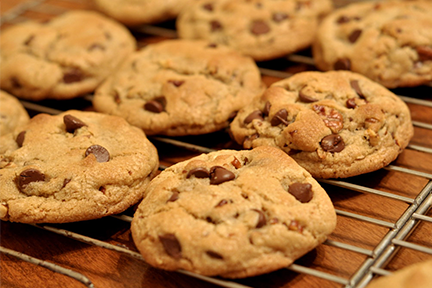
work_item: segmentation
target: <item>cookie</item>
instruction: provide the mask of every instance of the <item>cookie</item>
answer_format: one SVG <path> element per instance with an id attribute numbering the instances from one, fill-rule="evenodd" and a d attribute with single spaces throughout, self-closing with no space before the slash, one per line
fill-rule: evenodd
<path id="1" fill-rule="evenodd" d="M 158 157 L 156 149 L 148 140 L 142 130 L 130 125 L 123 118 L 92 112 L 84 112 L 71 110 L 55 116 L 39 114 L 32 118 L 27 125 L 20 127 L 0 139 L 0 186 L 2 190 L 0 197 L 0 219 L 25 223 L 62 223 L 94 219 L 121 212 L 142 199 L 144 190 L 157 171 L 158 167 Z"/>
<path id="2" fill-rule="evenodd" d="M 0 136 L 4 136 L 3 135 L 13 131 L 18 126 L 26 124 L 29 120 L 29 116 L 27 112 L 21 103 L 13 96 L 5 92 L 0 90 Z"/>
<path id="3" fill-rule="evenodd" d="M 295 260 L 322 243 L 336 226 L 336 214 L 329 197 L 320 185 L 302 168 L 291 158 L 279 149 L 272 147 L 259 147 L 252 150 L 223 150 L 201 155 L 169 167 L 152 180 L 133 218 L 131 229 L 134 242 L 147 263 L 159 268 L 170 270 L 182 269 L 204 275 L 237 278 L 252 276 L 269 272 L 288 266 Z"/>
<path id="4" fill-rule="evenodd" d="M 397 157 L 407 145 L 413 134 L 413 128 L 408 107 L 401 99 L 384 87 L 359 74 L 347 71 L 338 71 L 320 72 L 313 71 L 300 73 L 272 84 L 263 95 L 240 111 L 231 124 L 231 132 L 233 139 L 247 149 L 258 146 L 267 145 L 279 147 L 292 157 L 316 178 L 341 178 L 353 176 L 377 170 L 387 165 Z"/>
<path id="5" fill-rule="evenodd" d="M 136 49 L 136 40 L 124 26 L 96 12 L 75 10 L 61 15 L 46 23 L 28 22 L 17 24 L 3 31 L 0 41 L 0 55 L 1 59 L 0 72 L 0 85 L 3 89 L 20 98 L 37 101 L 49 98 L 54 99 L 71 99 L 93 91 L 120 63 L 124 58 Z"/>
<path id="6" fill-rule="evenodd" d="M 162 21 L 174 19 L 186 5 L 189 5 L 191 1 L 185 0 L 156 1 L 146 0 L 93 0 L 94 8 L 95 9 L 120 22 L 130 27 L 145 24 L 150 24 L 162 22 Z"/>
<path id="7" fill-rule="evenodd" d="M 224 0 L 200 0 L 189 5 L 179 14 L 176 24 L 179 37 L 186 39 L 202 39 L 212 42 L 229 46 L 238 51 L 253 58 L 258 61 L 268 60 L 280 57 L 301 50 L 310 46 L 314 38 L 320 19 L 334 8 L 331 0 L 285 0 L 281 1 L 263 0 L 242 0 L 238 1 Z"/>
<path id="8" fill-rule="evenodd" d="M 162 134 L 172 136 L 195 135 L 213 132 L 227 127 L 235 112 L 251 101 L 253 97 L 261 94 L 265 88 L 258 68 L 253 60 L 225 46 L 212 44 L 204 41 L 175 39 L 152 44 L 133 54 L 115 74 L 111 76 L 96 90 L 93 105 L 96 110 L 105 113 L 124 117 L 129 123 L 143 129 L 147 135 Z"/>
<path id="9" fill-rule="evenodd" d="M 432 283 L 432 260 L 428 260 L 426 261 L 420 262 L 413 264 L 395 272 L 389 276 L 381 277 L 377 279 L 372 281 L 366 288 L 379 288 L 383 287 L 402 288 L 430 288 Z"/>
<path id="10" fill-rule="evenodd" d="M 348 70 L 359 73 L 389 88 L 418 86 L 432 82 L 432 1 L 395 1 L 371 2 L 367 1 L 354 3 L 336 10 L 325 18 L 320 25 L 316 38 L 312 46 L 313 57 L 316 65 L 322 71 L 334 70 Z"/>

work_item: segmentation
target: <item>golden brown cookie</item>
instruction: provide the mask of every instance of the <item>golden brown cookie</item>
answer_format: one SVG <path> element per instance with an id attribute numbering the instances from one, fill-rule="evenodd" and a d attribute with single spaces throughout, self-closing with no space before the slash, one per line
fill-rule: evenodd
<path id="1" fill-rule="evenodd" d="M 18 126 L 26 124 L 29 120 L 29 116 L 27 112 L 20 102 L 19 102 L 17 98 L 1 90 L 0 91 L 0 136 L 4 136 L 3 135 L 13 131 Z"/>
<path id="2" fill-rule="evenodd" d="M 384 87 L 359 74 L 347 71 L 331 71 L 329 72 L 303 72 L 272 84 L 263 95 L 240 111 L 231 124 L 232 135 L 236 142 L 247 148 L 267 145 L 279 147 L 292 157 L 316 178 L 331 178 L 348 177 L 374 171 L 387 165 L 397 157 L 407 145 L 413 135 L 413 128 L 408 107 L 401 99 Z"/>
<path id="3" fill-rule="evenodd" d="M 131 229 L 134 242 L 146 261 L 156 267 L 169 270 L 182 269 L 204 275 L 219 275 L 223 277 L 234 278 L 248 277 L 273 271 L 288 266 L 295 260 L 322 243 L 336 226 L 336 214 L 328 195 L 312 176 L 281 150 L 276 148 L 267 146 L 244 151 L 224 150 L 201 155 L 174 165 L 161 172 L 148 186 L 145 198 L 140 204 L 133 218 Z"/>

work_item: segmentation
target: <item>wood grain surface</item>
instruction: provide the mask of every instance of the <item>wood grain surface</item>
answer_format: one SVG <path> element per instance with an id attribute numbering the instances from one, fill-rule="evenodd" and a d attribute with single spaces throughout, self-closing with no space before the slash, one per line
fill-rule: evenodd
<path id="1" fill-rule="evenodd" d="M 388 193 L 392 198 L 368 192 L 353 190 L 322 182 L 339 213 L 337 226 L 328 243 L 321 245 L 295 262 L 296 265 L 338 277 L 336 281 L 293 271 L 293 267 L 257 277 L 225 282 L 224 286 L 233 287 L 237 284 L 253 287 L 285 288 L 290 287 L 346 287 L 365 263 L 377 262 L 386 250 L 391 251 L 391 256 L 376 267 L 394 271 L 416 262 L 432 258 L 432 222 L 417 220 L 418 213 L 408 219 L 414 226 L 402 239 L 426 248 L 426 252 L 387 243 L 383 248 L 382 243 L 395 231 L 399 231 L 402 216 L 417 207 L 414 200 L 431 181 L 432 169 L 432 154 L 414 149 L 418 145 L 432 150 L 432 130 L 415 126 L 415 135 L 411 142 L 412 147 L 405 150 L 392 165 L 398 168 L 404 168 L 425 173 L 416 175 L 391 169 L 385 169 L 337 182 L 348 183 Z M 82 242 L 41 228 L 37 226 L 1 221 L 1 246 L 82 274 L 89 279 L 94 287 L 189 287 L 208 288 L 221 286 L 182 273 L 163 271 L 151 267 L 143 261 L 124 253 Z M 0 252 L 1 262 L 0 287 L 86 287 L 83 283 L 62 274 Z M 1 0 L 2 29 L 28 19 L 47 20 L 70 9 L 92 9 L 88 1 L 82 0 L 52 1 Z M 129 222 L 111 217 L 102 219 L 75 223 L 47 226 L 69 231 L 136 252 L 131 236 Z M 199 154 L 199 152 L 165 143 L 154 137 L 150 140 L 157 146 L 162 165 L 167 166 Z M 174 138 L 180 141 L 215 149 L 236 147 L 225 130 L 207 135 Z M 316 70 L 309 64 L 292 62 L 285 58 L 258 64 L 263 68 L 289 73 L 295 73 L 306 70 Z M 140 47 L 172 37 L 173 22 L 157 25 L 168 29 L 166 34 L 134 31 Z M 73 108 L 86 110 L 91 109 L 91 103 L 83 98 L 61 102 L 43 101 L 36 104 L 63 110 Z M 408 103 L 413 120 L 432 125 L 432 106 Z M 432 104 L 432 87 L 419 87 L 415 88 L 393 90 L 397 94 L 424 100 Z M 263 72 L 263 79 L 268 85 L 282 78 Z M 424 215 L 432 218 L 432 212 L 426 209 L 432 205 L 432 197 L 421 202 L 426 207 Z M 352 251 L 344 247 L 338 247 L 338 242 L 357 248 Z M 31 115 L 39 113 L 40 109 L 29 109 Z M 133 216 L 133 207 L 123 214 Z M 348 213 L 368 217 L 361 220 Z M 311 52 L 306 50 L 299 54 L 309 56 Z M 367 280 L 356 287 L 364 286 Z M 402 199 L 392 199 L 400 195 Z"/>

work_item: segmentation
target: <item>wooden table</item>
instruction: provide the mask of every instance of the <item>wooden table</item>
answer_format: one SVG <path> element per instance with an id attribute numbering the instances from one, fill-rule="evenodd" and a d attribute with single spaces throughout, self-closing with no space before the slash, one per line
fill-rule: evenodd
<path id="1" fill-rule="evenodd" d="M 414 137 L 409 146 L 389 168 L 341 181 L 321 181 L 322 185 L 328 192 L 338 212 L 338 226 L 328 241 L 303 257 L 287 268 L 265 275 L 234 281 L 216 278 L 199 278 L 179 272 L 168 272 L 153 268 L 140 259 L 131 238 L 129 221 L 134 209 L 127 210 L 121 217 L 109 217 L 98 220 L 58 225 L 29 225 L 1 221 L 1 287 L 93 287 L 203 287 L 308 287 L 363 287 L 373 276 L 400 269 L 410 264 L 432 258 L 432 214 L 429 209 L 432 205 L 431 185 L 432 171 L 432 86 L 393 90 L 399 95 L 404 95 L 416 124 Z M 176 138 L 154 137 L 150 138 L 159 150 L 162 168 L 206 151 L 204 148 L 218 149 L 234 147 L 227 133 L 222 131 L 208 135 Z M 86 0 L 49 1 L 1 0 L 2 29 L 21 21 L 29 19 L 45 20 L 71 9 L 92 9 Z M 293 73 L 316 69 L 311 65 L 310 50 L 286 58 L 259 64 L 262 68 L 263 78 L 268 85 Z M 175 36 L 172 22 L 156 26 L 145 26 L 142 30 L 133 32 L 141 46 Z M 86 97 L 62 102 L 44 101 L 38 103 L 24 102 L 31 115 L 45 111 L 46 107 L 64 110 L 71 108 L 82 109 L 91 109 L 91 102 Z M 180 145 L 168 143 L 172 140 L 180 141 Z M 44 266 L 54 264 L 53 271 Z M 39 265 L 33 264 L 39 260 L 45 261 Z M 420 103 L 411 103 L 420 98 Z M 213 281 L 223 281 L 213 285 Z"/>

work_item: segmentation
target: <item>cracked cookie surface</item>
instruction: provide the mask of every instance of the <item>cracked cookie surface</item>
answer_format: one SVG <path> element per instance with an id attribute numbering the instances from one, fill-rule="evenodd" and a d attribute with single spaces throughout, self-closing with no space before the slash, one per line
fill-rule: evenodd
<path id="1" fill-rule="evenodd" d="M 166 0 L 162 1 L 156 0 L 93 0 L 94 8 L 114 19 L 128 26 L 135 26 L 143 24 L 149 24 L 156 23 L 175 18 L 185 6 L 190 4 L 191 0 Z"/>
<path id="2" fill-rule="evenodd" d="M 1 58 L 0 73 L 0 84 L 3 89 L 20 98 L 38 101 L 49 98 L 54 99 L 68 99 L 80 96 L 86 93 L 91 93 L 120 63 L 124 58 L 136 49 L 136 41 L 124 26 L 96 12 L 83 10 L 64 13 L 48 22 L 42 23 L 30 21 L 14 25 L 3 31 L 0 41 L 0 54 Z"/>
<path id="3" fill-rule="evenodd" d="M 231 132 L 235 141 L 247 149 L 264 145 L 276 146 L 282 149 L 315 177 L 320 178 L 341 178 L 353 176 L 377 170 L 387 165 L 396 158 L 408 144 L 413 135 L 413 128 L 408 107 L 401 99 L 384 87 L 359 74 L 347 71 L 330 71 L 328 72 L 302 72 L 273 84 L 258 98 L 239 112 L 231 124 Z"/>
<path id="4" fill-rule="evenodd" d="M 432 82 L 432 1 L 384 1 L 379 3 L 371 2 L 364 2 L 354 3 L 334 11 L 322 21 L 312 48 L 315 64 L 321 70 L 348 70 L 362 74 L 375 81 L 389 88 L 417 86 Z"/>
<path id="5" fill-rule="evenodd" d="M 201 155 L 169 167 L 151 181 L 133 219 L 131 229 L 135 244 L 147 262 L 156 267 L 169 270 L 185 269 L 199 274 L 235 278 L 248 277 L 273 271 L 288 266 L 295 260 L 322 243 L 336 226 L 336 214 L 328 195 L 313 177 L 280 149 L 267 146 L 245 151 L 223 150 Z"/>
<path id="6" fill-rule="evenodd" d="M 203 0 L 190 4 L 179 14 L 176 24 L 179 37 L 186 39 L 201 39 L 229 46 L 246 55 L 250 56 L 258 61 L 274 59 L 300 50 L 310 46 L 314 38 L 320 19 L 332 10 L 332 2 L 327 0 L 293 0 L 272 1 L 266 0 L 243 0 L 239 1 L 221 0 Z"/>
<path id="7" fill-rule="evenodd" d="M 26 124 L 29 120 L 29 116 L 23 105 L 19 102 L 17 98 L 5 92 L 0 90 L 0 137 L 8 133 L 13 131 L 18 126 Z"/>
<path id="8" fill-rule="evenodd" d="M 145 188 L 158 169 L 158 157 L 156 149 L 148 140 L 141 130 L 130 125 L 123 118 L 92 112 L 86 112 L 70 110 L 55 116 L 39 114 L 32 118 L 29 123 L 0 138 L 0 219 L 26 223 L 61 223 L 94 219 L 122 212 L 142 199 Z"/>
<path id="9" fill-rule="evenodd" d="M 160 43 L 152 44 L 137 52 L 127 59 L 119 71 L 108 78 L 96 91 L 93 103 L 94 107 L 98 111 L 123 117 L 131 124 L 143 129 L 147 135 L 161 134 L 175 136 L 210 133 L 227 127 L 234 113 L 264 91 L 265 86 L 262 82 L 260 73 L 255 63 L 251 58 L 243 56 L 229 48 L 219 45 L 210 44 L 204 41 L 186 40 L 167 40 Z"/>

